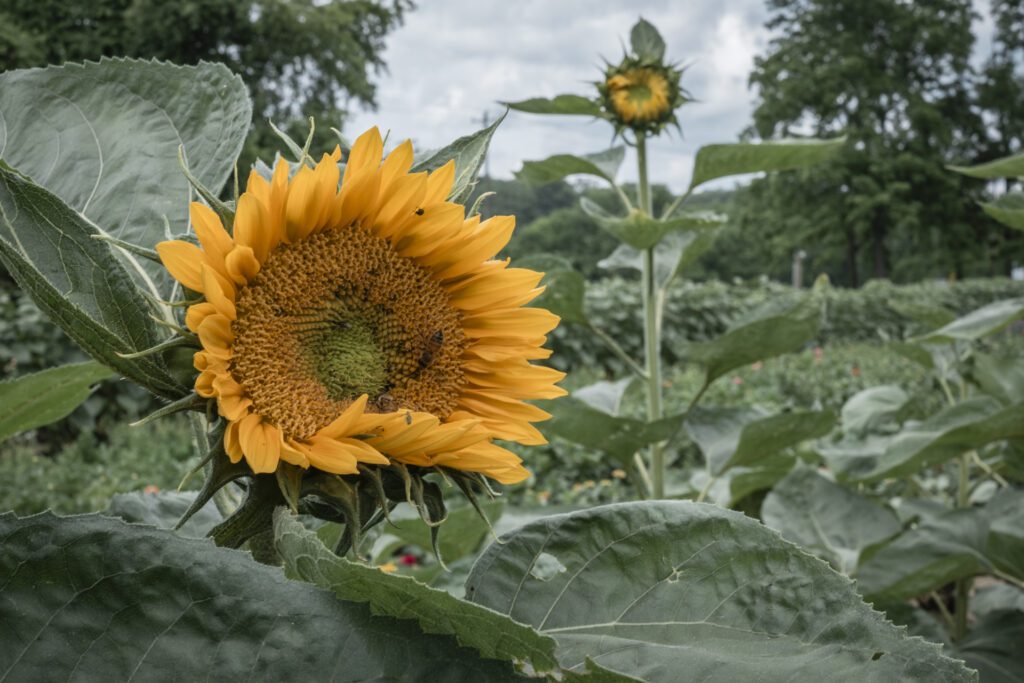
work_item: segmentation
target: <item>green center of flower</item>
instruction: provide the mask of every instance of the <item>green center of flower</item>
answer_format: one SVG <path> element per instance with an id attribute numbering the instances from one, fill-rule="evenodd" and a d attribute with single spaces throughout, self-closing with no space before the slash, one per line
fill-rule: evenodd
<path id="1" fill-rule="evenodd" d="M 374 398 L 383 393 L 388 385 L 388 373 L 387 360 L 378 341 L 374 326 L 360 317 L 350 315 L 343 306 L 316 313 L 310 323 L 301 327 L 298 334 L 307 359 L 330 399 L 338 401 L 366 394 Z"/>

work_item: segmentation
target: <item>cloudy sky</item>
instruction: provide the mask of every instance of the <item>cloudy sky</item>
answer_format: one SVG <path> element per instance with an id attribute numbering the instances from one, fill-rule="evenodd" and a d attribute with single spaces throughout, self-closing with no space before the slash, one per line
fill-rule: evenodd
<path id="1" fill-rule="evenodd" d="M 418 148 L 438 147 L 481 126 L 481 116 L 502 111 L 497 102 L 568 93 L 591 94 L 589 82 L 599 75 L 600 56 L 617 62 L 631 26 L 640 14 L 657 26 L 667 42 L 669 59 L 691 64 L 682 83 L 699 101 L 682 108 L 683 140 L 676 134 L 664 135 L 651 145 L 652 178 L 679 191 L 687 185 L 695 150 L 704 143 L 734 141 L 750 120 L 754 95 L 746 85 L 755 55 L 762 53 L 770 37 L 763 25 L 766 15 L 763 0 L 519 0 L 513 3 L 481 0 L 423 0 L 390 37 L 384 57 L 389 71 L 378 77 L 378 111 L 360 111 L 348 122 L 347 133 L 352 136 L 373 125 L 392 130 L 392 140 L 411 137 Z M 560 152 L 584 154 L 609 147 L 611 126 L 582 117 L 551 117 L 512 112 L 497 132 L 491 146 L 490 165 L 492 176 L 509 178 L 525 159 L 538 159 Z M 975 27 L 983 45 L 992 29 L 985 18 Z M 635 178 L 635 160 L 627 156 L 622 178 Z M 983 14 L 988 0 L 979 0 L 978 8 Z"/>

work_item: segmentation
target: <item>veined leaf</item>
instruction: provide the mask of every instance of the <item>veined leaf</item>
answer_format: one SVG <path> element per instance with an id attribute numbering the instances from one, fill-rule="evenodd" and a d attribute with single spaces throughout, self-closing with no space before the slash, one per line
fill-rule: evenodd
<path id="1" fill-rule="evenodd" d="M 841 422 L 844 433 L 855 434 L 860 434 L 870 430 L 886 420 L 891 418 L 904 408 L 910 399 L 903 389 L 895 385 L 881 385 L 862 390 L 846 401 L 841 410 Z"/>
<path id="2" fill-rule="evenodd" d="M 119 355 L 151 348 L 163 340 L 149 316 L 151 310 L 125 269 L 106 243 L 93 239 L 95 228 L 53 194 L 35 184 L 0 161 L 0 260 L 41 309 L 92 357 L 162 397 L 176 400 L 188 392 L 167 372 L 158 355 L 126 360 Z"/>
<path id="3" fill-rule="evenodd" d="M 766 525 L 779 531 L 784 538 L 802 546 L 830 563 L 834 568 L 848 575 L 855 570 L 865 551 L 894 537 L 902 531 L 902 526 L 893 511 L 850 490 L 831 481 L 811 468 L 802 467 L 796 469 L 772 488 L 765 499 L 761 509 L 762 519 Z"/>
<path id="4" fill-rule="evenodd" d="M 685 424 L 687 432 L 703 453 L 709 470 L 713 476 L 719 476 L 731 467 L 753 465 L 759 460 L 773 456 L 785 449 L 807 440 L 823 436 L 831 430 L 835 420 L 834 415 L 823 411 L 804 411 L 771 415 L 758 409 L 716 408 L 698 408 L 694 409 L 686 419 Z"/>
<path id="5" fill-rule="evenodd" d="M 991 179 L 1024 176 L 1024 153 L 1022 153 L 972 166 L 948 166 L 949 169 L 968 176 L 983 179 Z"/>
<path id="6" fill-rule="evenodd" d="M 680 681 L 681 671 L 687 680 L 741 680 L 972 681 L 977 677 L 960 662 L 943 657 L 938 646 L 911 638 L 861 601 L 850 581 L 747 516 L 713 506 L 686 502 L 661 501 L 611 505 L 538 520 L 508 535 L 485 551 L 474 567 L 467 584 L 467 597 L 556 638 L 560 663 L 567 668 L 580 667 L 588 656 L 608 669 L 630 673 L 652 683 Z M 563 567 L 561 571 L 537 571 L 541 565 Z"/>
<path id="7" fill-rule="evenodd" d="M 625 146 L 617 146 L 601 152 L 579 156 L 564 154 L 556 155 L 540 161 L 524 161 L 522 169 L 515 174 L 519 180 L 535 185 L 539 185 L 556 181 L 572 175 L 589 175 L 599 177 L 614 185 L 616 175 L 625 155 Z"/>
<path id="8" fill-rule="evenodd" d="M 581 201 L 581 206 L 586 213 L 596 220 L 602 228 L 621 242 L 637 250 L 643 250 L 656 246 L 669 234 L 675 232 L 696 232 L 720 227 L 728 221 L 726 216 L 707 211 L 677 214 L 672 218 L 664 220 L 656 219 L 636 210 L 624 217 L 614 216 L 606 212 L 594 202 L 584 197 Z"/>
<path id="9" fill-rule="evenodd" d="M 938 343 L 956 341 L 973 341 L 1002 330 L 1013 322 L 1024 317 L 1024 298 L 1018 298 L 998 301 L 978 309 L 930 333 L 914 340 L 919 343 Z"/>
<path id="10" fill-rule="evenodd" d="M 154 493 L 135 491 L 133 492 L 115 494 L 104 514 L 122 519 L 126 522 L 151 525 L 163 529 L 172 529 L 194 501 L 196 496 L 195 492 L 162 491 Z M 207 504 L 196 512 L 177 533 L 191 538 L 204 538 L 213 527 L 223 521 L 223 517 L 214 504 Z"/>
<path id="11" fill-rule="evenodd" d="M 412 165 L 411 172 L 432 171 L 455 159 L 455 179 L 448 200 L 457 203 L 465 203 L 476 185 L 480 170 L 484 162 L 490 142 L 497 128 L 505 119 L 507 111 L 490 125 L 472 134 L 461 137 L 439 150 L 428 151 Z"/>
<path id="12" fill-rule="evenodd" d="M 824 162 L 838 153 L 846 141 L 845 137 L 824 140 L 812 139 L 797 139 L 750 143 L 716 144 L 705 146 L 699 149 L 695 160 L 693 176 L 688 189 L 692 190 L 704 183 L 717 178 L 750 173 L 792 170 L 802 168 Z"/>
<path id="13" fill-rule="evenodd" d="M 54 194 L 102 230 L 119 239 L 150 248 L 165 238 L 165 215 L 172 235 L 188 232 L 188 202 L 194 195 L 179 165 L 178 150 L 181 145 L 193 175 L 216 194 L 230 176 L 251 122 L 251 107 L 244 83 L 223 65 L 204 62 L 193 66 L 129 59 L 103 59 L 97 62 L 12 71 L 0 74 L 0 158 Z M 156 278 L 161 266 L 147 262 L 142 265 Z"/>
<path id="14" fill-rule="evenodd" d="M 927 466 L 942 463 L 965 452 L 999 440 L 1024 436 L 1024 404 L 1015 404 L 1004 408 L 992 397 L 976 397 L 946 408 L 923 422 L 905 429 L 889 441 L 882 456 L 875 461 L 870 469 L 862 470 L 849 478 L 856 481 L 869 481 L 912 474 Z"/>
<path id="15" fill-rule="evenodd" d="M 111 370 L 95 362 L 87 362 L 48 369 L 0 383 L 0 442 L 17 433 L 52 423 L 68 415 L 90 395 L 93 385 L 112 376 Z"/>
<path id="16" fill-rule="evenodd" d="M 445 592 L 430 588 L 409 577 L 389 575 L 371 567 L 350 562 L 329 551 L 312 532 L 308 531 L 284 508 L 279 508 L 274 515 L 275 545 L 285 561 L 287 574 L 331 591 L 342 600 L 367 603 L 374 614 L 416 621 L 425 633 L 454 636 L 462 646 L 474 648 L 485 658 L 529 663 L 537 672 L 553 672 L 559 669 L 553 639 L 490 609 L 457 598 Z"/>
<path id="17" fill-rule="evenodd" d="M 798 350 L 817 335 L 820 323 L 819 308 L 814 297 L 804 296 L 791 301 L 770 302 L 743 319 L 734 322 L 724 334 L 710 341 L 688 343 L 679 350 L 686 361 L 702 364 L 705 369 L 705 383 L 709 384 L 731 370 L 751 363 Z"/>
<path id="18" fill-rule="evenodd" d="M 407 680 L 481 681 L 515 679 L 514 671 L 505 663 L 483 660 L 448 637 L 424 634 L 413 622 L 373 616 L 366 606 L 338 600 L 328 591 L 286 579 L 281 570 L 255 563 L 247 553 L 215 547 L 211 542 L 183 538 L 169 532 L 96 515 L 62 518 L 46 513 L 32 517 L 0 516 L 0 656 L 0 677 L 9 680 L 252 680 L 332 680 L 336 681 Z"/>
<path id="19" fill-rule="evenodd" d="M 501 517 L 505 505 L 501 500 L 481 501 L 480 506 L 488 518 L 485 522 L 471 505 L 467 505 L 449 510 L 447 519 L 438 530 L 437 546 L 443 561 L 449 565 L 478 551 L 488 536 L 489 530 L 488 522 L 494 525 Z M 433 549 L 430 529 L 418 513 L 408 506 L 400 506 L 390 513 L 390 522 L 384 530 L 385 534 L 396 539 L 382 548 L 376 543 L 374 550 L 379 560 L 384 561 L 403 545 L 412 544 L 429 553 Z"/>
<path id="20" fill-rule="evenodd" d="M 708 250 L 713 244 L 717 234 L 713 229 L 681 232 L 668 232 L 655 247 L 655 280 L 659 288 L 664 288 L 676 277 Z M 600 261 L 598 265 L 604 269 L 627 268 L 642 271 L 644 256 L 643 252 L 626 244 L 620 244 L 610 256 Z"/>
<path id="21" fill-rule="evenodd" d="M 987 683 L 1017 683 L 1024 679 L 1024 661 L 1020 645 L 1024 640 L 1024 613 L 1013 609 L 1000 609 L 983 616 L 975 623 L 954 650 L 955 655 L 964 659 L 967 665 L 977 669 L 982 679 Z"/>
<path id="22" fill-rule="evenodd" d="M 586 115 L 598 117 L 602 116 L 600 105 L 595 101 L 579 95 L 563 94 L 550 99 L 539 97 L 516 102 L 510 102 L 506 103 L 511 109 L 528 113 L 563 115 Z"/>

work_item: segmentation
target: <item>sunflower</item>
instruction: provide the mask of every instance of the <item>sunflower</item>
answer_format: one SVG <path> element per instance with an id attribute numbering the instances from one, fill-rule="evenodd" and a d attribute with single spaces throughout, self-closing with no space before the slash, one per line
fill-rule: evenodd
<path id="1" fill-rule="evenodd" d="M 657 133 L 669 123 L 677 124 L 674 111 L 688 100 L 680 85 L 681 71 L 660 63 L 649 63 L 627 56 L 620 65 L 607 68 L 603 82 L 597 84 L 607 116 L 615 123 L 618 129 L 630 128 L 636 131 Z"/>
<path id="2" fill-rule="evenodd" d="M 528 362 L 551 355 L 541 346 L 560 319 L 544 309 L 523 306 L 541 293 L 541 273 L 509 267 L 509 261 L 494 258 L 509 240 L 515 224 L 512 216 L 466 217 L 464 206 L 446 201 L 455 177 L 454 161 L 429 173 L 410 173 L 414 152 L 408 140 L 383 159 L 383 142 L 376 127 L 357 138 L 341 177 L 339 148 L 314 165 L 304 165 L 291 177 L 289 163 L 279 160 L 269 181 L 254 171 L 237 203 L 231 234 L 214 211 L 199 202 L 191 204 L 191 220 L 199 244 L 172 240 L 156 245 L 163 264 L 175 279 L 204 298 L 189 307 L 184 321 L 202 345 L 194 357 L 196 394 L 214 400 L 226 424 L 223 447 L 233 464 L 245 459 L 254 474 L 275 472 L 281 462 L 338 475 L 356 474 L 361 466 L 401 464 L 481 473 L 501 483 L 519 482 L 529 474 L 517 456 L 493 441 L 506 440 L 528 445 L 547 443 L 532 423 L 551 416 L 524 400 L 560 397 L 563 373 Z"/>

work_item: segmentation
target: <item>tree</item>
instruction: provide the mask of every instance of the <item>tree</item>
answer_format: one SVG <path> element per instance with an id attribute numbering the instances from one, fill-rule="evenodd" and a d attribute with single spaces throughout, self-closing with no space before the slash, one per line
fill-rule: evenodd
<path id="1" fill-rule="evenodd" d="M 318 120 L 317 148 L 337 142 L 328 127 L 342 127 L 348 107 L 354 102 L 371 106 L 375 103 L 375 87 L 370 78 L 385 67 L 380 55 L 386 35 L 399 25 L 405 12 L 412 8 L 411 0 L 353 0 L 326 2 L 311 0 L 107 0 L 6 0 L 0 7 L 0 71 L 111 56 L 155 58 L 188 65 L 203 60 L 222 62 L 246 81 L 254 101 L 254 130 L 240 161 L 240 169 L 246 169 L 257 156 L 270 157 L 281 146 L 266 121 L 271 120 L 300 140 L 306 138 L 308 115 Z"/>
<path id="2" fill-rule="evenodd" d="M 970 56 L 974 39 L 970 29 L 973 12 L 970 0 L 865 0 L 855 3 L 838 0 L 769 0 L 768 28 L 776 34 L 764 55 L 757 58 L 750 82 L 760 96 L 748 134 L 766 138 L 806 133 L 821 137 L 846 133 L 850 141 L 842 156 L 828 166 L 797 174 L 783 174 L 755 182 L 738 203 L 738 220 L 770 242 L 777 252 L 806 248 L 823 263 L 839 270 L 834 279 L 857 287 L 865 267 L 870 276 L 904 281 L 929 276 L 983 272 L 990 267 L 987 243 L 995 227 L 973 203 L 981 185 L 948 172 L 944 165 L 972 158 L 983 137 L 983 123 L 973 104 Z"/>

